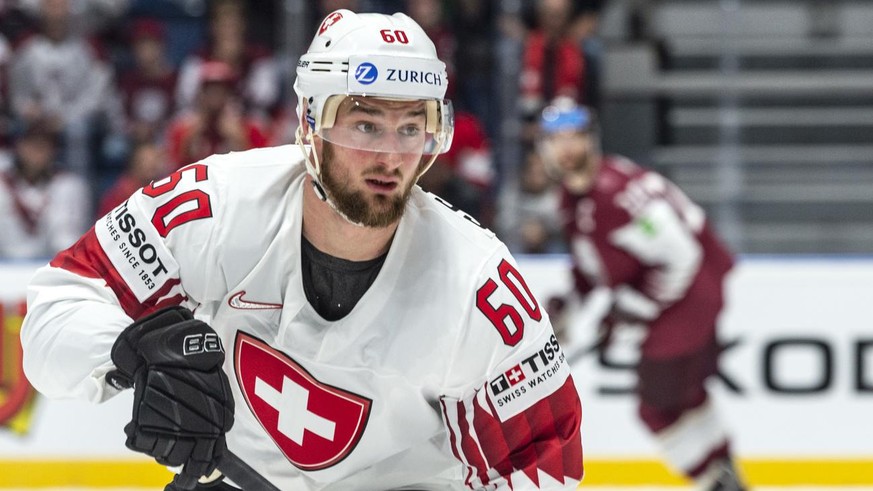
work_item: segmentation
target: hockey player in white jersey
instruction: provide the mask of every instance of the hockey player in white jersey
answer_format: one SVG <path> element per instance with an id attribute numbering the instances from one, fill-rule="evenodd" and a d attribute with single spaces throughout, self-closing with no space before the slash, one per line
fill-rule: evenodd
<path id="1" fill-rule="evenodd" d="M 339 9 L 325 18 L 296 71 L 300 121 L 297 145 L 212 156 L 142 188 L 36 274 L 28 291 L 28 313 L 22 332 L 27 376 L 44 395 L 101 402 L 130 387 L 134 390 L 133 420 L 125 427 L 128 447 L 183 469 L 171 487 L 195 489 L 230 450 L 282 490 L 481 489 L 573 489 L 582 478 L 581 406 L 569 369 L 545 311 L 529 289 L 504 245 L 469 217 L 414 185 L 418 178 L 450 144 L 453 124 L 444 66 L 422 29 L 405 15 L 358 14 Z M 226 479 L 218 489 L 238 489 Z"/>

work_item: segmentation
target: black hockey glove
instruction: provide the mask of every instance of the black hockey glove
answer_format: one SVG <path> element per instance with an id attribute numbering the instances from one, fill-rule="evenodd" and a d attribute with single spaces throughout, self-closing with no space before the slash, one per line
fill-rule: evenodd
<path id="1" fill-rule="evenodd" d="M 233 425 L 234 403 L 228 379 L 222 368 L 225 355 L 218 336 L 209 325 L 193 318 L 193 313 L 182 307 L 169 307 L 137 320 L 122 332 L 112 348 L 111 357 L 117 369 L 107 374 L 107 381 L 119 389 L 135 388 L 132 420 L 124 428 L 127 448 L 153 456 L 161 465 L 185 467 L 173 483 L 184 489 L 193 489 L 199 477 L 210 474 L 217 466 L 226 447 L 225 434 Z"/>

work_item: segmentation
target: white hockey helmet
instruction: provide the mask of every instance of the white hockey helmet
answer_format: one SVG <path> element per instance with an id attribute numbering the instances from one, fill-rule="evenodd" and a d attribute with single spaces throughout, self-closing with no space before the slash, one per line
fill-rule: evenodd
<path id="1" fill-rule="evenodd" d="M 322 22 L 307 52 L 298 61 L 294 88 L 298 98 L 298 115 L 302 126 L 297 130 L 299 142 L 304 125 L 308 126 L 305 139 L 309 142 L 312 134 L 342 146 L 373 151 L 392 151 L 374 143 L 349 136 L 350 132 L 334 127 L 338 107 L 347 97 L 361 96 L 395 100 L 424 100 L 426 114 L 424 147 L 421 154 L 434 156 L 449 150 L 453 134 L 454 118 L 451 103 L 444 98 L 448 82 L 444 63 L 438 59 L 434 44 L 416 22 L 402 12 L 391 15 L 375 14 L 357 14 L 345 9 L 332 12 Z M 316 156 L 315 171 L 316 178 L 319 170 Z"/>

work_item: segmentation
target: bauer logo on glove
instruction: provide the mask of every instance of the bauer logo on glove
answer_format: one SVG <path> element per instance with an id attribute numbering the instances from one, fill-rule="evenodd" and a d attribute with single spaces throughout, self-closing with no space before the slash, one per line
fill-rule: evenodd
<path id="1" fill-rule="evenodd" d="M 183 355 L 187 356 L 205 353 L 223 353 L 225 352 L 221 343 L 220 339 L 216 333 L 200 333 L 185 336 L 183 346 Z"/>

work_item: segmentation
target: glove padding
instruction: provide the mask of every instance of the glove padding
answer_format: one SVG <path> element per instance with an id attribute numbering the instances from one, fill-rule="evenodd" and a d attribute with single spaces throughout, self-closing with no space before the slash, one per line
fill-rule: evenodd
<path id="1" fill-rule="evenodd" d="M 217 466 L 226 447 L 225 434 L 233 425 L 234 403 L 228 379 L 222 368 L 225 355 L 218 336 L 210 326 L 194 318 L 189 310 L 177 306 L 161 310 L 136 321 L 123 331 L 112 348 L 111 357 L 117 369 L 107 374 L 107 381 L 119 389 L 135 388 L 132 420 L 124 428 L 127 448 L 153 456 L 159 464 L 170 466 L 184 466 L 174 485 L 191 490 L 200 476 L 209 475 Z"/>

